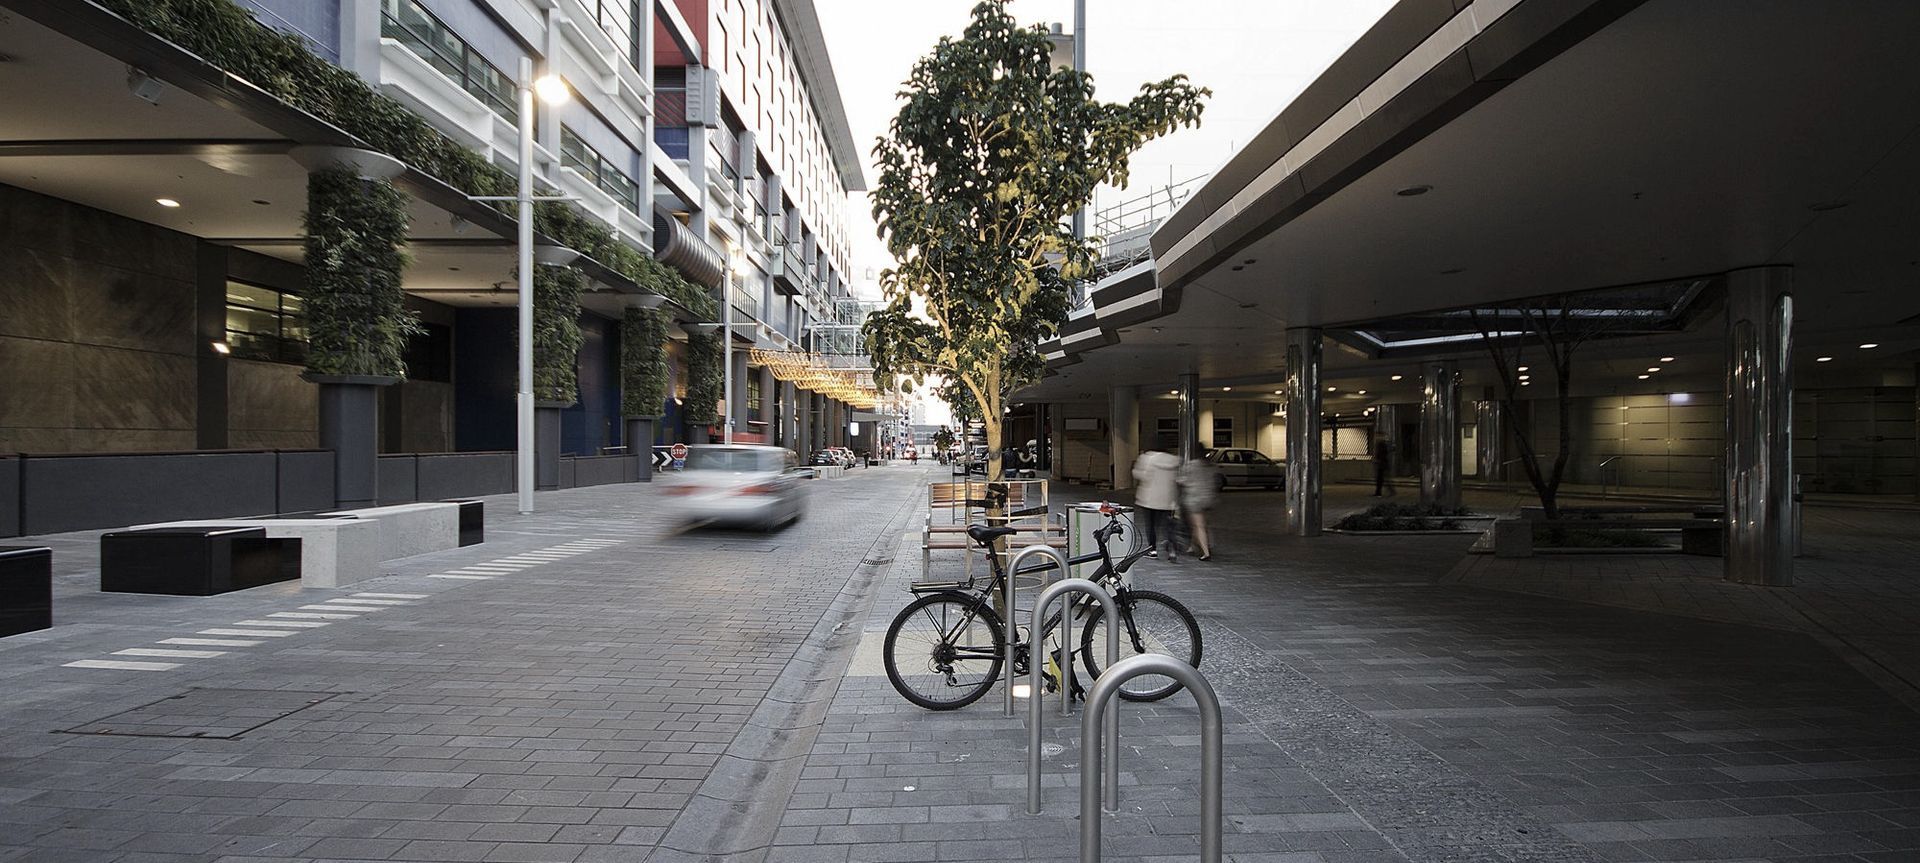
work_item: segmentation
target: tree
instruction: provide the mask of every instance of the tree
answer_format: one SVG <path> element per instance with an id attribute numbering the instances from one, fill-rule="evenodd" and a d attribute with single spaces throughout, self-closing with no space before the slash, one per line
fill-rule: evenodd
<path id="1" fill-rule="evenodd" d="M 1507 428 L 1513 429 L 1521 464 L 1548 520 L 1558 518 L 1557 496 L 1572 451 L 1570 387 L 1574 354 L 1591 339 L 1629 328 L 1643 319 L 1630 309 L 1607 309 L 1611 314 L 1590 314 L 1595 308 L 1578 300 L 1575 295 L 1564 294 L 1557 297 L 1539 298 L 1504 304 L 1500 310 L 1467 310 L 1489 353 L 1500 384 L 1498 401 Z M 1533 437 L 1519 428 L 1519 407 L 1523 373 L 1530 379 L 1524 353 L 1529 342 L 1537 343 L 1555 380 L 1558 427 L 1557 447 L 1550 470 L 1543 471 Z"/>
<path id="2" fill-rule="evenodd" d="M 931 441 L 939 455 L 944 459 L 945 455 L 952 450 L 957 441 L 957 437 L 951 428 L 942 425 L 931 435 Z"/>
<path id="3" fill-rule="evenodd" d="M 1192 87 L 1182 75 L 1147 85 L 1127 104 L 1096 101 L 1090 75 L 1052 65 L 1046 29 L 1019 26 L 1006 10 L 1006 0 L 986 0 L 973 9 L 971 22 L 960 39 L 944 38 L 915 65 L 900 94 L 905 103 L 873 151 L 880 171 L 873 198 L 874 216 L 896 264 L 880 276 L 886 304 L 867 319 L 862 332 L 879 381 L 903 380 L 908 389 L 937 374 L 970 396 L 987 436 L 988 480 L 1000 481 L 1003 407 L 1010 394 L 1037 380 L 1045 368 L 1036 345 L 1056 332 L 1068 309 L 1068 284 L 1091 270 L 1093 243 L 1074 239 L 1064 220 L 1087 203 L 1099 184 L 1126 185 L 1129 156 L 1147 141 L 1198 122 L 1208 90 Z"/>

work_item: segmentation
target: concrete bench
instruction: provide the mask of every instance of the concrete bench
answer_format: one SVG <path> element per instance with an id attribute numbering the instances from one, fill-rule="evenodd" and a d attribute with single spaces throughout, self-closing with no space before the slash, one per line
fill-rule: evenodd
<path id="1" fill-rule="evenodd" d="M 0 637 L 50 628 L 52 596 L 51 585 L 52 553 L 49 547 L 0 546 Z"/>
<path id="2" fill-rule="evenodd" d="M 384 561 L 461 547 L 461 504 L 450 502 L 427 502 L 339 511 L 321 514 L 325 517 L 345 516 L 375 522 L 379 527 L 377 559 Z"/>
<path id="3" fill-rule="evenodd" d="M 194 527 L 159 527 L 109 532 L 101 536 L 100 590 L 104 591 L 191 596 L 211 596 L 300 578 L 300 540 L 269 537 L 261 527 L 217 526 Z"/>
<path id="4" fill-rule="evenodd" d="M 236 519 L 187 521 L 144 526 L 135 529 L 202 527 L 259 527 L 267 537 L 297 539 L 300 543 L 300 579 L 303 587 L 328 588 L 340 587 L 381 575 L 379 551 L 382 545 L 382 530 L 378 522 L 359 518 L 338 518 Z"/>

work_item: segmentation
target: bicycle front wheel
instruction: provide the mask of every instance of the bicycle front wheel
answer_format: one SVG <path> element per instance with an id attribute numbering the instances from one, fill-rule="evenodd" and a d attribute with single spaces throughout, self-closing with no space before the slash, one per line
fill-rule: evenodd
<path id="1" fill-rule="evenodd" d="M 922 707 L 933 710 L 953 710 L 975 702 L 993 686 L 1002 668 L 1002 624 L 993 609 L 970 594 L 951 592 L 928 595 L 903 608 L 889 627 L 883 645 L 885 670 L 891 683 L 902 696 Z"/>
<path id="2" fill-rule="evenodd" d="M 1121 604 L 1122 631 L 1120 635 L 1120 658 L 1146 653 L 1166 654 L 1199 668 L 1202 654 L 1201 634 L 1195 618 L 1185 606 L 1167 595 L 1155 591 L 1131 590 Z M 1084 626 L 1081 642 L 1083 665 L 1090 676 L 1098 679 L 1106 653 L 1106 627 L 1104 617 L 1092 608 L 1093 613 Z M 1120 696 L 1126 700 L 1142 702 L 1164 699 L 1184 687 L 1177 680 L 1163 675 L 1149 674 L 1133 678 L 1121 686 Z"/>

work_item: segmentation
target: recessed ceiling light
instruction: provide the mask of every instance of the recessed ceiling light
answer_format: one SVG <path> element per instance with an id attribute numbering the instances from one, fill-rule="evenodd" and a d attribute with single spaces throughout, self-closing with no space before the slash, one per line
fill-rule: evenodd
<path id="1" fill-rule="evenodd" d="M 1390 380 L 1395 381 L 1399 381 L 1403 379 L 1405 375 L 1396 374 L 1391 376 Z"/>
<path id="2" fill-rule="evenodd" d="M 253 204 L 265 206 L 272 205 L 270 201 L 263 199 L 253 199 L 252 202 Z"/>
<path id="3" fill-rule="evenodd" d="M 1240 271 L 1244 270 L 1244 265 L 1234 265 L 1229 268 L 1233 271 Z"/>
<path id="4" fill-rule="evenodd" d="M 1325 388 L 1329 392 L 1333 392 L 1337 391 L 1337 386 L 1329 386 Z"/>
<path id="5" fill-rule="evenodd" d="M 1395 192 L 1396 195 L 1402 197 L 1413 197 L 1423 195 L 1431 191 L 1433 186 L 1422 184 L 1405 187 L 1400 189 Z"/>
<path id="6" fill-rule="evenodd" d="M 1675 357 L 1668 356 L 1659 358 L 1659 361 L 1663 363 L 1670 363 L 1675 362 Z"/>
<path id="7" fill-rule="evenodd" d="M 1222 388 L 1222 392 L 1232 392 L 1232 386 L 1226 386 Z"/>
<path id="8" fill-rule="evenodd" d="M 1180 392 L 1176 389 L 1177 390 L 1170 390 L 1168 394 L 1177 396 Z"/>
<path id="9" fill-rule="evenodd" d="M 1439 274 L 1444 275 L 1451 275 L 1463 273 L 1466 269 L 1463 267 L 1454 267 L 1439 271 Z"/>
<path id="10" fill-rule="evenodd" d="M 158 205 L 169 208 L 177 208 L 181 206 L 180 202 L 174 199 L 162 197 L 154 200 Z"/>
<path id="11" fill-rule="evenodd" d="M 1656 366 L 1652 367 L 1648 367 L 1647 370 L 1648 373 L 1656 373 L 1660 371 L 1662 367 Z"/>
<path id="12" fill-rule="evenodd" d="M 1815 212 L 1824 212 L 1833 211 L 1845 208 L 1850 205 L 1850 201 L 1840 200 L 1810 204 L 1808 209 Z"/>
<path id="13" fill-rule="evenodd" d="M 457 266 L 449 266 L 447 269 L 450 271 L 460 271 L 461 268 Z"/>
<path id="14" fill-rule="evenodd" d="M 1832 361 L 1834 358 L 1831 356 L 1821 356 L 1816 358 L 1816 362 L 1823 363 Z"/>
<path id="15" fill-rule="evenodd" d="M 1356 391 L 1356 395 L 1363 395 L 1367 394 L 1367 390 L 1361 389 Z"/>
<path id="16" fill-rule="evenodd" d="M 1522 372 L 1526 372 L 1530 370 L 1530 367 L 1526 366 L 1518 366 L 1516 371 Z"/>
<path id="17" fill-rule="evenodd" d="M 1272 394 L 1279 395 L 1283 395 L 1285 390 L 1275 390 Z"/>
<path id="18" fill-rule="evenodd" d="M 1864 343 L 1858 346 L 1859 348 L 1864 350 L 1877 348 L 1879 343 Z"/>
<path id="19" fill-rule="evenodd" d="M 1256 259 L 1249 258 L 1243 260 L 1243 264 L 1247 265 L 1251 265 L 1256 263 Z"/>
<path id="20" fill-rule="evenodd" d="M 1642 380 L 1646 380 L 1650 378 L 1650 374 L 1642 374 L 1637 376 L 1637 379 Z"/>
<path id="21" fill-rule="evenodd" d="M 1532 382 L 1528 381 L 1522 381 L 1520 386 L 1530 386 Z"/>

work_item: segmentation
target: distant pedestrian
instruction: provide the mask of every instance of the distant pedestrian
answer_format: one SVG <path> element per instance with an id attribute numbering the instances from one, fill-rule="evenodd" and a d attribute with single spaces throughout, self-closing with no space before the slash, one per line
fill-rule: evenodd
<path id="1" fill-rule="evenodd" d="M 910 465 L 917 466 L 918 458 L 918 454 L 917 449 L 909 449 L 907 452 Z"/>
<path id="2" fill-rule="evenodd" d="M 1148 544 L 1148 556 L 1157 557 L 1162 544 L 1166 544 L 1168 560 L 1177 560 L 1177 548 L 1173 515 L 1178 502 L 1178 473 L 1181 460 L 1166 450 L 1153 450 L 1144 453 L 1136 460 L 1133 471 L 1135 482 L 1135 504 L 1143 512 L 1145 523 L 1144 534 Z"/>
<path id="3" fill-rule="evenodd" d="M 1212 556 L 1206 514 L 1217 502 L 1222 482 L 1218 470 L 1212 462 L 1204 458 L 1183 461 L 1178 477 L 1180 512 L 1190 535 L 1190 544 L 1187 550 L 1202 561 L 1210 560 Z"/>
<path id="4" fill-rule="evenodd" d="M 1376 438 L 1373 449 L 1373 460 L 1375 484 L 1374 496 L 1382 496 L 1383 490 L 1386 495 L 1398 495 L 1389 475 L 1392 461 L 1392 446 L 1385 436 Z"/>

